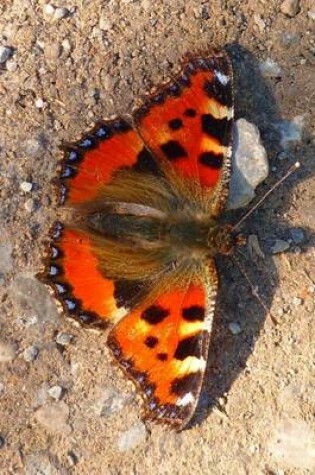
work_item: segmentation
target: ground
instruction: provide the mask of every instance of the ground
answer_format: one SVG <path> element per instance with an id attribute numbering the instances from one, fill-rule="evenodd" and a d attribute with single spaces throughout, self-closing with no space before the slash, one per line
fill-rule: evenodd
<path id="1" fill-rule="evenodd" d="M 0 44 L 8 49 L 1 49 L 0 80 L 1 110 L 0 139 L 0 300 L 1 304 L 0 323 L 0 470 L 0 474 L 162 474 L 226 474 L 283 475 L 315 473 L 314 293 L 315 289 L 314 215 L 314 89 L 315 77 L 314 4 L 310 0 L 291 2 L 290 17 L 280 2 L 225 0 L 202 1 L 194 0 L 151 1 L 147 0 L 55 0 L 50 6 L 43 0 L 8 0 L 0 3 Z M 74 141 L 98 119 L 130 111 L 139 97 L 175 71 L 183 54 L 204 47 L 208 44 L 228 45 L 235 72 L 236 114 L 258 125 L 271 165 L 268 180 L 257 190 L 260 196 L 298 159 L 302 166 L 250 217 L 243 229 L 244 233 L 257 235 L 266 258 L 250 257 L 247 251 L 239 258 L 264 303 L 266 311 L 258 302 L 240 271 L 230 261 L 220 260 L 221 286 L 210 353 L 208 372 L 195 423 L 189 430 L 178 433 L 141 421 L 139 400 L 134 390 L 111 362 L 105 343 L 106 334 L 79 328 L 60 315 L 47 289 L 34 278 L 40 268 L 45 239 L 56 214 L 56 206 L 51 183 L 60 154 L 58 147 L 63 141 Z M 276 239 L 283 239 L 288 250 L 278 254 L 271 254 Z M 241 212 L 229 216 L 234 223 Z"/>

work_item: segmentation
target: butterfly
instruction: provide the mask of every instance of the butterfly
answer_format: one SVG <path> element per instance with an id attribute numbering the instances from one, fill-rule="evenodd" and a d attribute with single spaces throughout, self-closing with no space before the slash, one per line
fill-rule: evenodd
<path id="1" fill-rule="evenodd" d="M 45 269 L 38 277 L 52 287 L 65 312 L 85 324 L 99 324 L 110 327 L 107 344 L 114 358 L 129 378 L 135 382 L 145 402 L 145 417 L 180 429 L 186 426 L 194 414 L 200 393 L 206 365 L 218 286 L 218 276 L 215 261 L 216 254 L 230 254 L 238 241 L 228 225 L 220 223 L 228 195 L 231 165 L 231 143 L 233 116 L 232 65 L 225 49 L 210 48 L 205 51 L 185 57 L 179 73 L 148 96 L 130 117 L 118 117 L 100 122 L 78 142 L 64 145 L 64 155 L 57 180 L 58 201 L 62 208 L 63 218 L 54 224 Z"/>

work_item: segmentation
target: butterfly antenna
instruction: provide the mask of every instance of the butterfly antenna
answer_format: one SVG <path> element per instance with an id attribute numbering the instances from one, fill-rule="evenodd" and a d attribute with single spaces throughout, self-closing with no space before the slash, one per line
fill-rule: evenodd
<path id="1" fill-rule="evenodd" d="M 237 257 L 234 255 L 230 256 L 232 260 L 236 265 L 239 269 L 242 274 L 245 278 L 251 289 L 252 293 L 252 295 L 256 297 L 259 303 L 266 313 L 270 315 L 270 317 L 273 322 L 273 323 L 277 325 L 279 323 L 275 316 L 272 314 L 258 293 L 257 286 L 254 286 L 252 282 L 244 268 Z"/>
<path id="2" fill-rule="evenodd" d="M 300 162 L 297 162 L 291 166 L 283 177 L 276 182 L 262 197 L 241 219 L 232 227 L 232 231 L 233 231 L 241 225 L 258 207 L 264 202 L 267 197 L 285 181 L 290 175 L 300 167 Z"/>

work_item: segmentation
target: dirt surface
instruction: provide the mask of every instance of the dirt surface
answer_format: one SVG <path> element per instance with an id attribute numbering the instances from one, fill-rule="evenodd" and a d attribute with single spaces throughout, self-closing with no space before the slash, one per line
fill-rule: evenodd
<path id="1" fill-rule="evenodd" d="M 222 0 L 207 1 L 181 0 L 161 1 L 139 0 L 56 0 L 51 5 L 69 10 L 49 9 L 42 0 L 1 0 L 0 5 L 0 45 L 8 47 L 0 65 L 0 195 L 1 199 L 0 218 L 0 341 L 0 475 L 15 474 L 193 474 L 282 475 L 315 473 L 315 422 L 314 313 L 315 279 L 314 232 L 315 225 L 314 132 L 315 37 L 314 2 L 308 1 L 295 2 L 299 8 L 288 17 L 280 10 L 281 2 Z M 221 285 L 205 386 L 193 427 L 178 434 L 140 420 L 140 403 L 133 388 L 111 363 L 105 344 L 106 334 L 79 328 L 60 315 L 47 289 L 34 278 L 41 265 L 45 237 L 57 211 L 51 183 L 59 155 L 58 146 L 65 141 L 74 141 L 98 119 L 130 111 L 140 95 L 175 71 L 183 54 L 213 43 L 227 45 L 235 68 L 236 117 L 244 117 L 258 126 L 270 160 L 271 172 L 265 184 L 258 190 L 260 196 L 298 159 L 303 166 L 250 217 L 242 231 L 258 236 L 265 259 L 256 259 L 245 253 L 240 259 L 266 306 L 266 312 L 253 296 L 245 279 L 230 261 L 220 261 Z M 289 250 L 273 256 L 271 250 L 277 238 L 284 240 Z M 284 141 L 290 131 L 295 133 L 295 140 Z M 229 216 L 232 223 L 241 215 L 239 211 Z M 278 323 L 271 321 L 271 311 Z"/>

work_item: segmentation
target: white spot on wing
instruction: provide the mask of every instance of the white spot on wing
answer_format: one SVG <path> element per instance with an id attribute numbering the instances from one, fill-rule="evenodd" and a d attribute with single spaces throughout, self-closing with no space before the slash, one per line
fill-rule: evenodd
<path id="1" fill-rule="evenodd" d="M 193 392 L 189 392 L 186 394 L 181 398 L 177 400 L 176 405 L 179 406 L 185 406 L 191 403 L 193 403 L 195 399 L 192 393 Z"/>
<path id="2" fill-rule="evenodd" d="M 215 70 L 214 73 L 219 82 L 223 85 L 227 85 L 230 80 L 230 77 L 226 75 L 219 71 Z"/>

